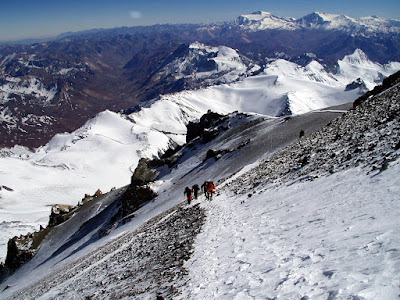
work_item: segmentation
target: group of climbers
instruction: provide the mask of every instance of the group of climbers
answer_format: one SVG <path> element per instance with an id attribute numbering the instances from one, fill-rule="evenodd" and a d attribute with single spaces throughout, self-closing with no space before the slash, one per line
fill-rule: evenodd
<path id="1" fill-rule="evenodd" d="M 212 200 L 212 197 L 215 190 L 216 186 L 213 182 L 214 181 L 205 181 L 201 186 L 201 190 L 203 191 L 205 196 L 207 200 Z M 199 186 L 196 184 L 194 184 L 191 189 L 189 187 L 185 187 L 184 194 L 187 198 L 188 204 L 190 204 L 193 199 L 193 195 L 195 200 L 196 199 L 198 198 L 198 194 L 200 190 Z"/>

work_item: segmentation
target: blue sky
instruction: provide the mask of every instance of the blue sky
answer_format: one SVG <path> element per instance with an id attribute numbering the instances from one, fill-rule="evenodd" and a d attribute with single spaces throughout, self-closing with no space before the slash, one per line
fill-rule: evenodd
<path id="1" fill-rule="evenodd" d="M 319 0 L 282 0 L 278 1 L 270 0 L 152 0 L 143 1 L 123 0 L 25 0 L 0 0 L 0 41 L 4 41 L 51 36 L 70 31 L 78 31 L 96 28 L 109 28 L 123 26 L 130 26 L 175 23 L 192 23 L 234 20 L 237 16 L 259 10 L 269 11 L 278 16 L 285 17 L 301 17 L 314 11 L 343 14 L 353 17 L 358 17 L 372 15 L 400 20 L 400 7 L 399 0 L 382 0 L 378 1 L 362 0 Z"/>

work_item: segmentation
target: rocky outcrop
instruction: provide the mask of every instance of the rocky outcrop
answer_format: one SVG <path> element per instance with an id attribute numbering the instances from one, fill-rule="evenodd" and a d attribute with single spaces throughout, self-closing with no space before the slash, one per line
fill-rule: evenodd
<path id="1" fill-rule="evenodd" d="M 13 270 L 18 268 L 27 261 L 31 259 L 35 255 L 35 250 L 31 249 L 32 237 L 29 235 L 25 236 L 16 237 L 16 236 L 8 241 L 7 248 L 7 255 L 5 263 L 5 266 Z"/>
<path id="2" fill-rule="evenodd" d="M 157 195 L 149 186 L 145 185 L 141 186 L 131 185 L 122 197 L 121 202 L 121 206 L 120 211 L 121 217 L 124 223 L 134 216 L 132 213 L 141 207 L 145 203 L 155 198 Z"/>
<path id="3" fill-rule="evenodd" d="M 45 229 L 41 226 L 39 231 L 33 233 L 29 233 L 26 235 L 16 236 L 9 240 L 7 246 L 7 256 L 4 264 L 0 270 L 0 281 L 1 281 L 10 274 L 11 274 L 29 260 L 35 255 L 39 246 L 48 233 L 56 226 L 64 222 L 70 218 L 75 211 L 76 207 L 68 205 L 61 205 L 57 204 L 52 206 L 52 207 L 48 225 Z"/>
<path id="4" fill-rule="evenodd" d="M 367 92 L 363 95 L 354 101 L 353 107 L 355 107 L 359 105 L 368 99 L 381 93 L 387 89 L 400 83 L 400 71 L 398 71 L 398 72 L 384 79 L 381 85 L 375 86 L 373 90 Z"/>
<path id="5" fill-rule="evenodd" d="M 92 195 L 86 194 L 81 203 L 76 206 L 57 204 L 53 205 L 51 209 L 51 213 L 49 217 L 49 222 L 46 228 L 40 226 L 40 230 L 26 235 L 16 236 L 9 240 L 7 246 L 7 256 L 4 265 L 1 265 L 0 270 L 0 282 L 1 282 L 32 258 L 36 253 L 42 241 L 53 228 L 63 223 L 72 217 L 79 207 L 92 200 L 103 195 L 102 191 L 99 189 Z"/>
<path id="6" fill-rule="evenodd" d="M 368 90 L 364 81 L 360 78 L 358 78 L 346 86 L 345 90 L 347 91 L 356 89 L 357 88 L 364 92 Z"/>
<path id="7" fill-rule="evenodd" d="M 202 116 L 198 122 L 189 122 L 187 126 L 187 132 L 186 141 L 187 143 L 198 137 L 201 137 L 204 144 L 210 141 L 218 135 L 218 129 L 212 128 L 221 123 L 227 119 L 227 117 L 211 111 L 210 110 Z"/>
<path id="8" fill-rule="evenodd" d="M 157 175 L 156 171 L 149 166 L 150 160 L 143 158 L 139 161 L 139 162 L 131 178 L 131 186 L 135 185 L 136 186 L 144 185 L 155 180 L 157 176 Z"/>
<path id="9" fill-rule="evenodd" d="M 16 236 L 8 241 L 7 248 L 7 256 L 4 265 L 1 266 L 0 271 L 0 282 L 2 282 L 6 277 L 14 272 L 21 266 L 28 261 L 35 255 L 40 244 L 45 237 L 50 232 L 51 228 L 46 228 L 40 227 L 39 232 L 29 233 L 26 235 Z"/>
<path id="10" fill-rule="evenodd" d="M 145 203 L 155 198 L 157 195 L 151 188 L 148 184 L 152 182 L 156 179 L 158 172 L 157 174 L 156 170 L 149 166 L 150 160 L 142 158 L 139 162 L 137 167 L 131 178 L 131 183 L 127 189 L 121 197 L 120 207 L 117 213 L 114 217 L 112 221 L 112 226 L 119 223 L 124 223 L 133 217 L 134 217 L 133 213 L 138 209 Z"/>
<path id="11" fill-rule="evenodd" d="M 77 207 L 68 205 L 61 205 L 57 204 L 52 206 L 51 213 L 49 218 L 49 222 L 48 226 L 49 228 L 54 227 L 64 222 L 69 219 L 72 215 L 74 210 Z"/>
<path id="12" fill-rule="evenodd" d="M 0 185 L 0 191 L 3 189 L 7 191 L 13 191 L 13 189 L 8 187 L 4 185 Z"/>
<path id="13" fill-rule="evenodd" d="M 85 194 L 85 195 L 81 202 L 77 204 L 79 205 L 78 206 L 84 205 L 86 203 L 94 199 L 95 198 L 99 197 L 103 195 L 103 193 L 99 188 L 93 195 L 87 194 Z M 116 189 L 114 186 L 111 190 L 112 191 Z"/>

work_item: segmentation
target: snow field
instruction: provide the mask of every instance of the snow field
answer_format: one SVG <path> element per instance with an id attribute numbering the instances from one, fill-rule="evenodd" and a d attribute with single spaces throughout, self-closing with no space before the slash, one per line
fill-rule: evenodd
<path id="1" fill-rule="evenodd" d="M 215 200 L 202 204 L 207 211 L 206 222 L 195 243 L 195 253 L 186 265 L 191 278 L 180 299 L 318 299 L 336 298 L 345 299 L 398 299 L 400 276 L 397 271 L 400 267 L 400 205 L 398 201 L 400 194 L 400 188 L 397 183 L 400 173 L 400 161 L 395 161 L 388 170 L 376 176 L 366 175 L 359 169 L 344 171 L 309 182 L 298 183 L 275 188 L 261 187 L 255 190 L 250 195 L 234 195 L 222 187 Z"/>

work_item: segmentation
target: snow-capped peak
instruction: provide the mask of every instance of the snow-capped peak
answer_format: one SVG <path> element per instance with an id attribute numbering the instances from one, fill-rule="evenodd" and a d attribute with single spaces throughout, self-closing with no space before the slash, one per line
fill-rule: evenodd
<path id="1" fill-rule="evenodd" d="M 244 61 L 237 51 L 231 48 L 224 46 L 220 46 L 216 47 L 208 46 L 198 42 L 194 42 L 188 46 L 184 44 L 175 52 L 171 58 L 159 71 L 155 76 L 167 76 L 172 75 L 175 81 L 182 79 L 196 82 L 198 79 L 203 86 L 224 83 L 229 83 L 251 74 L 256 70 L 260 69 L 260 67 L 248 60 Z"/>
<path id="2" fill-rule="evenodd" d="M 370 17 L 354 18 L 341 14 L 333 14 L 318 12 L 314 12 L 299 19 L 291 18 L 283 18 L 275 16 L 269 12 L 258 11 L 254 13 L 240 16 L 238 19 L 238 25 L 243 29 L 252 31 L 274 29 L 296 30 L 307 29 L 332 30 L 338 30 L 348 32 L 355 34 L 361 34 L 383 32 L 400 32 L 400 22 L 396 20 L 390 20 L 374 16 Z"/>
<path id="3" fill-rule="evenodd" d="M 257 31 L 255 30 L 278 29 L 292 30 L 296 29 L 294 23 L 296 19 L 292 18 L 284 18 L 276 16 L 269 12 L 259 11 L 251 14 L 239 16 L 238 21 L 239 26 L 252 30 Z"/>
<path id="4" fill-rule="evenodd" d="M 374 64 L 361 49 L 356 49 L 353 54 L 345 56 L 342 61 L 353 65 L 358 65 L 366 67 L 371 65 Z"/>
<path id="5" fill-rule="evenodd" d="M 340 30 L 342 29 L 351 28 L 356 22 L 356 20 L 344 15 L 329 14 L 327 13 L 314 12 L 298 20 L 297 23 L 307 28 L 314 29 L 336 29 Z"/>

